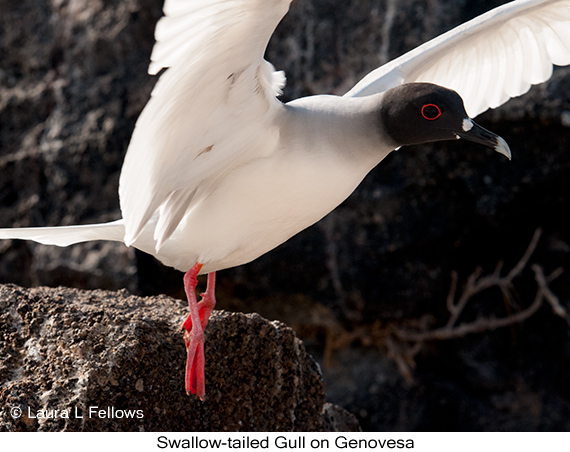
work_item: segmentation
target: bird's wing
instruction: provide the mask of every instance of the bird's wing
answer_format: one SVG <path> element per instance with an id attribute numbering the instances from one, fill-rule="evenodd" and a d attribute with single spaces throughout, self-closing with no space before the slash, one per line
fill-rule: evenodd
<path id="1" fill-rule="evenodd" d="M 151 98 L 138 119 L 127 153 L 120 180 L 119 192 L 123 217 L 125 221 L 125 243 L 132 244 L 153 215 L 159 215 L 154 233 L 158 249 L 169 237 L 189 210 L 207 196 L 225 174 L 240 163 L 270 152 L 276 142 L 272 119 L 282 105 L 276 98 L 285 82 L 284 75 L 263 59 L 265 49 L 272 33 L 289 8 L 290 0 L 165 0 L 164 15 L 157 24 L 149 73 L 155 74 L 166 67 L 153 91 Z"/>
<path id="2" fill-rule="evenodd" d="M 518 0 L 498 7 L 424 44 L 370 73 L 354 86 L 345 96 L 363 96 L 381 92 L 404 83 L 415 82 L 432 82 L 455 90 L 463 97 L 467 113 L 473 117 L 488 109 L 497 107 L 512 97 L 518 96 L 528 91 L 531 85 L 543 82 L 551 77 L 553 65 L 566 65 L 570 63 L 570 0 Z"/>
<path id="3" fill-rule="evenodd" d="M 48 245 L 55 245 L 64 247 L 73 244 L 87 241 L 98 240 L 103 240 L 122 241 L 124 234 L 124 223 L 122 219 L 108 223 L 85 225 L 46 227 L 18 228 L 0 229 L 0 239 L 14 239 L 31 240 Z"/>

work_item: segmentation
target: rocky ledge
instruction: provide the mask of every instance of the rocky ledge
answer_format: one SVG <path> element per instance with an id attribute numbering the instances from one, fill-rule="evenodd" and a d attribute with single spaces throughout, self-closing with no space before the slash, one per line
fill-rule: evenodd
<path id="1" fill-rule="evenodd" d="M 338 407 L 325 403 L 325 386 L 318 366 L 291 329 L 279 322 L 271 322 L 256 314 L 243 314 L 214 311 L 207 329 L 206 344 L 207 397 L 204 402 L 184 393 L 185 349 L 180 326 L 186 314 L 185 302 L 164 296 L 138 297 L 124 291 L 84 291 L 66 288 L 40 288 L 26 289 L 13 285 L 2 285 L 0 289 L 0 383 L 0 431 L 318 431 L 359 429 L 355 418 Z"/>

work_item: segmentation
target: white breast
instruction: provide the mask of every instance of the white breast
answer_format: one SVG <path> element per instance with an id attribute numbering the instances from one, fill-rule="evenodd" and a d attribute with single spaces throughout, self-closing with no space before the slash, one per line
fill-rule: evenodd
<path id="1" fill-rule="evenodd" d="M 276 120 L 277 125 L 272 132 L 274 137 L 273 152 L 241 165 L 222 177 L 217 188 L 203 201 L 186 215 L 178 228 L 157 256 L 166 264 L 184 270 L 198 261 L 203 263 L 205 273 L 246 263 L 269 251 L 326 215 L 351 194 L 364 177 L 392 149 L 389 145 L 381 143 L 380 134 L 371 132 L 370 127 L 375 127 L 371 110 L 374 105 L 370 99 L 344 99 L 332 96 L 319 97 L 290 104 Z"/>

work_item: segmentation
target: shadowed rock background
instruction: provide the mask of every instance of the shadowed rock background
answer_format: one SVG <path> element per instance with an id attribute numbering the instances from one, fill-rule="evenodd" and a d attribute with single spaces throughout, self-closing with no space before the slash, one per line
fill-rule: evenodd
<path id="1" fill-rule="evenodd" d="M 487 275 L 503 260 L 506 274 L 524 253 L 536 228 L 544 231 L 530 262 L 541 266 L 547 274 L 559 267 L 570 269 L 570 167 L 567 151 L 570 144 L 570 69 L 560 68 L 548 83 L 532 88 L 529 93 L 477 118 L 479 123 L 504 137 L 512 149 L 513 161 L 474 144 L 451 142 L 405 148 L 383 160 L 349 199 L 325 219 L 253 263 L 219 273 L 218 308 L 258 313 L 271 320 L 277 319 L 293 327 L 322 366 L 329 400 L 357 415 L 363 430 L 570 430 L 570 340 L 567 323 L 545 304 L 525 322 L 452 340 L 426 342 L 411 354 L 407 344 L 393 345 L 389 329 L 423 325 L 433 329 L 447 323 L 446 299 L 453 270 L 459 274 L 459 290 L 478 265 Z M 156 20 L 160 17 L 161 0 L 21 0 L 0 2 L 0 228 L 103 222 L 120 217 L 117 193 L 119 173 L 132 130 L 157 78 L 146 74 Z M 367 72 L 425 41 L 500 4 L 505 1 L 443 0 L 296 0 L 270 43 L 266 58 L 289 77 L 283 100 L 319 93 L 344 93 Z M 0 241 L 0 282 L 31 287 L 41 285 L 113 290 L 125 288 L 136 295 L 166 294 L 183 299 L 181 274 L 160 265 L 152 258 L 116 243 L 96 242 L 63 249 L 26 242 Z M 505 304 L 498 288 L 472 298 L 457 324 L 489 316 L 503 317 L 529 307 L 537 291 L 533 273 L 528 265 L 513 282 L 516 305 Z M 570 276 L 565 273 L 548 285 L 563 306 L 568 306 Z"/>

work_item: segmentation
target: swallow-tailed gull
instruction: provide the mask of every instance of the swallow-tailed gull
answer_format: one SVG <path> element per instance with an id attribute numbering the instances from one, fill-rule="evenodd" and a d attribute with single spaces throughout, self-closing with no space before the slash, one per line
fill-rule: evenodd
<path id="1" fill-rule="evenodd" d="M 511 152 L 503 139 L 477 125 L 470 117 L 500 105 L 552 76 L 552 66 L 570 64 L 570 0 L 518 0 L 498 7 L 434 39 L 369 73 L 344 96 L 324 95 L 305 97 L 285 104 L 277 100 L 286 78 L 264 59 L 264 50 L 277 24 L 288 11 L 291 0 L 165 0 L 164 15 L 157 24 L 149 72 L 155 74 L 164 69 L 136 125 L 121 172 L 119 191 L 122 219 L 104 224 L 0 230 L 0 238 L 16 238 L 63 246 L 89 240 L 116 240 L 153 255 L 165 264 L 185 272 L 184 281 L 190 313 L 183 325 L 187 351 L 186 390 L 203 399 L 205 392 L 204 365 L 204 331 L 215 302 L 215 271 L 251 262 L 322 218 L 351 194 L 367 173 L 391 152 L 401 146 L 443 140 L 464 139 L 485 145 L 510 158 Z M 198 274 L 207 274 L 207 288 L 198 304 L 195 294 Z"/>

